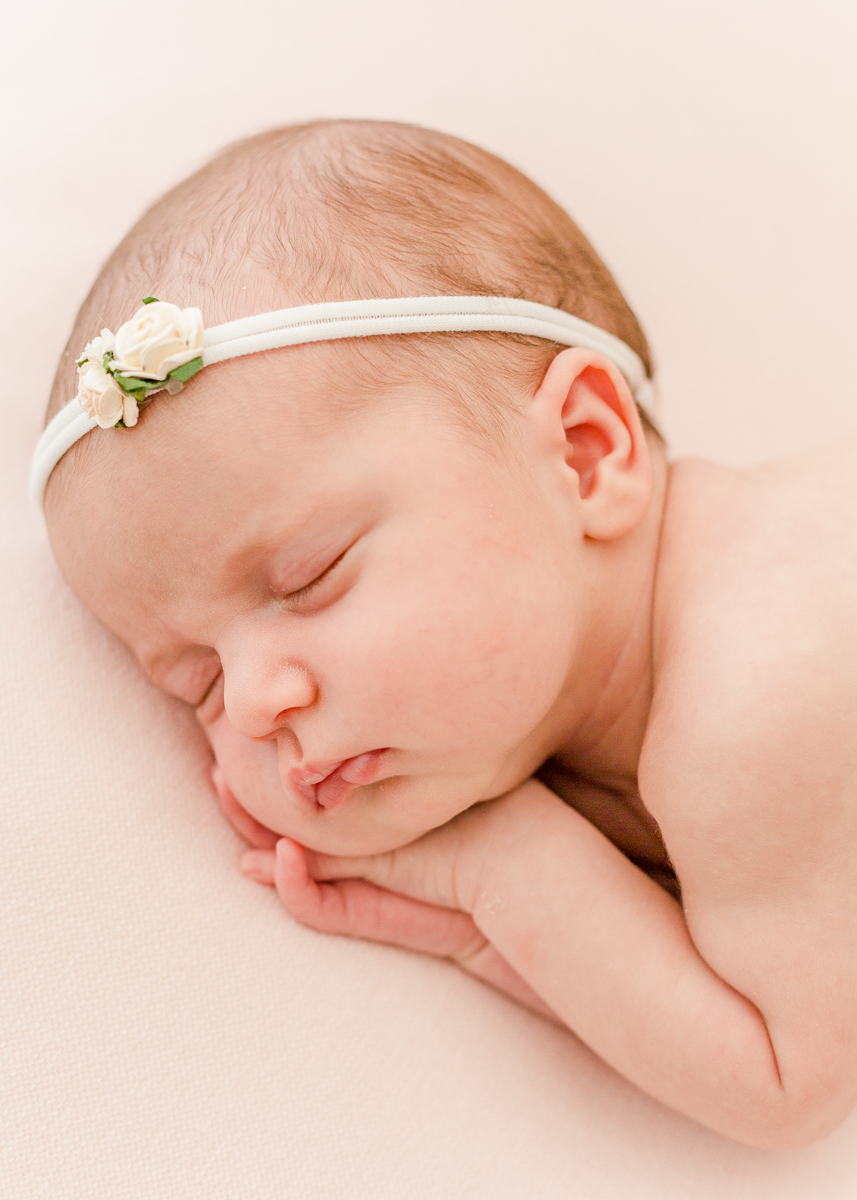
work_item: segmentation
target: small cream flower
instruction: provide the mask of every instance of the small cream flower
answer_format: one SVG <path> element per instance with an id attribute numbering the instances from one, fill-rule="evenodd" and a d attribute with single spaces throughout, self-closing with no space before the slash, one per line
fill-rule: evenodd
<path id="1" fill-rule="evenodd" d="M 115 336 L 114 356 L 110 369 L 123 375 L 150 380 L 164 380 L 170 372 L 200 356 L 203 348 L 203 324 L 201 311 L 196 308 L 181 309 L 167 302 L 156 301 L 142 306 L 131 320 L 122 325 Z"/>
<path id="2" fill-rule="evenodd" d="M 105 328 L 100 335 L 87 344 L 80 358 L 92 362 L 103 364 L 103 354 L 114 350 L 115 338 L 112 332 Z"/>
<path id="3" fill-rule="evenodd" d="M 100 359 L 93 358 L 79 366 L 79 385 L 77 398 L 85 413 L 90 417 L 94 417 L 101 428 L 112 428 L 121 420 L 129 427 L 136 424 L 138 415 L 138 406 L 136 400 L 122 391 L 104 368 Z M 87 350 L 94 344 L 90 343 Z"/>

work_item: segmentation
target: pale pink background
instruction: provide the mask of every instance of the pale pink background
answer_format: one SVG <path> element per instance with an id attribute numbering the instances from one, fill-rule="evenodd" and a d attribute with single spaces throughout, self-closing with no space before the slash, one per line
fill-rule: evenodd
<path id="1" fill-rule="evenodd" d="M 446 966 L 387 949 L 318 938 L 289 924 L 272 899 L 236 875 L 237 841 L 221 822 L 204 787 L 202 750 L 184 713 L 145 686 L 121 649 L 89 620 L 60 582 L 22 487 L 49 382 L 74 312 L 100 262 L 145 204 L 227 141 L 267 126 L 325 115 L 388 117 L 435 125 L 476 141 L 515 162 L 569 208 L 613 268 L 649 333 L 659 364 L 663 423 L 674 449 L 740 464 L 857 432 L 855 364 L 857 8 L 849 2 L 633 0 L 439 0 L 422 6 L 395 0 L 60 2 L 36 0 L 5 15 L 0 57 L 2 431 L 0 435 L 0 727 L 6 731 L 0 776 L 0 918 L 4 950 L 0 1018 L 0 1193 L 18 1197 L 431 1198 L 500 1197 L 852 1198 L 857 1170 L 857 1118 L 818 1148 L 768 1155 L 730 1145 L 648 1102 L 574 1043 Z"/>

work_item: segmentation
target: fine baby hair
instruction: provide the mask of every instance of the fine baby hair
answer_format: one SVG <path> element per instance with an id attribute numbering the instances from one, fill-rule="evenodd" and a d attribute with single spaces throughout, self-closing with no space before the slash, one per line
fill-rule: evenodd
<path id="1" fill-rule="evenodd" d="M 622 370 L 649 428 L 650 356 L 641 330 L 606 268 L 569 217 L 529 180 L 497 158 L 455 138 L 410 126 L 369 122 L 321 122 L 260 135 L 229 149 L 152 207 L 111 256 L 83 306 L 57 375 L 47 415 L 53 418 L 34 456 L 31 490 L 39 505 L 55 465 L 91 428 L 136 425 L 138 410 L 163 389 L 174 396 L 200 367 L 253 352 L 316 341 L 397 335 L 398 349 L 409 334 L 410 352 L 441 359 L 433 364 L 441 378 L 449 377 L 450 358 L 463 354 L 453 341 L 424 335 L 483 335 L 463 351 L 472 366 L 489 339 L 501 353 L 517 344 L 517 367 L 533 374 L 544 370 L 553 352 L 544 343 L 596 349 Z M 376 367 L 386 351 L 376 344 L 363 357 Z M 471 405 L 465 419 L 479 423 L 478 406 Z M 136 316 L 129 314 L 149 289 Z"/>

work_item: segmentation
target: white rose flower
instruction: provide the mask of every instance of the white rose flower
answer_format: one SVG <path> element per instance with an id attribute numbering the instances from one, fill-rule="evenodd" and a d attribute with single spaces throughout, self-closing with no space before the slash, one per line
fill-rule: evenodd
<path id="1" fill-rule="evenodd" d="M 131 320 L 122 325 L 115 337 L 114 356 L 111 367 L 114 372 L 149 380 L 163 380 L 174 369 L 202 355 L 204 330 L 201 311 L 196 308 L 181 309 L 170 303 L 157 301 L 142 306 Z"/>
<path id="2" fill-rule="evenodd" d="M 102 364 L 104 354 L 114 349 L 115 342 L 115 338 L 111 330 L 104 328 L 100 335 L 87 344 L 81 356 L 91 362 Z"/>
<path id="3" fill-rule="evenodd" d="M 137 422 L 139 411 L 138 403 L 135 398 L 123 393 L 123 422 L 126 427 L 133 427 Z"/>
<path id="4" fill-rule="evenodd" d="M 110 375 L 104 368 L 100 359 L 87 361 L 79 369 L 79 385 L 77 398 L 87 416 L 94 417 L 101 428 L 110 428 L 115 426 L 121 418 L 128 427 L 137 423 L 138 407 L 136 400 L 122 392 Z"/>

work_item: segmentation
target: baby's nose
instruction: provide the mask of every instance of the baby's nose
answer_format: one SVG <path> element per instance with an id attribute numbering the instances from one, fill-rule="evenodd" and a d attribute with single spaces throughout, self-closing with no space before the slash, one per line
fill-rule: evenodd
<path id="1" fill-rule="evenodd" d="M 280 663 L 267 670 L 259 672 L 236 670 L 231 673 L 224 662 L 224 706 L 227 717 L 235 729 L 248 738 L 264 738 L 270 736 L 288 724 L 291 717 L 314 703 L 317 693 L 315 684 L 308 672 L 298 664 Z"/>

